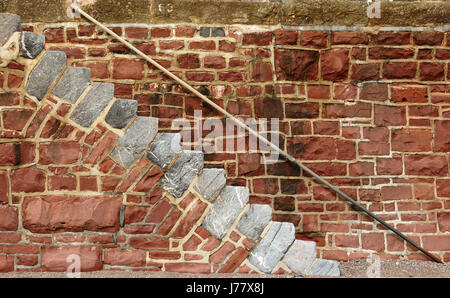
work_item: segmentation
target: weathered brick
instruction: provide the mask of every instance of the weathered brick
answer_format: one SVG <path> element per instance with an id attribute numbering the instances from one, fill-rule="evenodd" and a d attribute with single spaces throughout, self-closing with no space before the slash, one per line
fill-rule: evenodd
<path id="1" fill-rule="evenodd" d="M 71 247 L 67 246 L 61 247 L 54 247 L 56 246 L 48 247 L 47 246 L 42 248 L 42 271 L 59 272 L 66 272 L 71 263 L 67 261 L 69 256 L 74 254 L 80 257 L 81 264 L 80 271 L 84 272 L 101 270 L 103 266 L 102 263 L 102 255 L 100 247 L 90 246 L 85 246 Z"/>

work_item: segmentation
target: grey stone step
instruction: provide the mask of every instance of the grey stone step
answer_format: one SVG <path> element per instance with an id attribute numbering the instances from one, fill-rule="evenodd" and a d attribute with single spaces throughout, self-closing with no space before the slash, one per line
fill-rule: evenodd
<path id="1" fill-rule="evenodd" d="M 249 201 L 249 191 L 247 187 L 229 186 L 225 186 L 221 192 L 218 199 L 214 203 L 212 207 L 209 211 L 202 224 L 202 225 L 207 231 L 218 239 L 222 239 L 226 234 Z"/>
<path id="2" fill-rule="evenodd" d="M 158 132 L 158 119 L 151 117 L 137 117 L 127 130 L 126 130 L 124 135 L 118 140 L 111 154 L 113 158 L 126 168 L 130 167 L 133 163 L 152 141 Z"/>
<path id="3" fill-rule="evenodd" d="M 20 40 L 21 44 L 21 51 L 20 55 L 25 58 L 33 59 L 37 57 L 45 48 L 45 36 L 41 34 L 39 34 L 28 32 L 22 32 Z"/>
<path id="4" fill-rule="evenodd" d="M 30 74 L 26 90 L 30 95 L 34 96 L 40 100 L 44 97 L 50 87 L 54 82 L 66 65 L 67 59 L 65 53 L 60 51 L 47 51 L 40 61 L 34 68 Z"/>
<path id="5" fill-rule="evenodd" d="M 293 223 L 282 222 L 273 222 L 273 223 L 264 237 L 258 242 L 250 253 L 249 259 L 250 263 L 256 267 L 261 271 L 265 273 L 271 273 L 295 239 L 295 229 Z"/>
<path id="6" fill-rule="evenodd" d="M 308 274 L 312 264 L 313 264 L 316 259 L 317 252 L 316 245 L 315 241 L 309 241 L 295 240 L 291 246 L 286 253 L 282 261 L 285 264 L 295 273 L 304 275 Z"/>
<path id="7" fill-rule="evenodd" d="M 203 152 L 199 151 L 195 151 L 183 150 L 178 157 L 168 172 L 164 176 L 161 181 L 164 189 L 177 198 L 181 197 L 184 193 L 189 187 L 193 180 L 199 173 L 203 168 L 204 163 L 204 159 Z"/>
<path id="8" fill-rule="evenodd" d="M 84 127 L 90 127 L 100 115 L 107 106 L 114 96 L 114 84 L 110 83 L 93 83 L 92 88 L 78 105 L 75 109 L 70 118 L 72 120 L 80 125 Z"/>
<path id="9" fill-rule="evenodd" d="M 226 184 L 225 169 L 217 169 L 211 168 L 209 169 L 204 169 L 201 174 L 194 188 L 201 196 L 210 202 L 214 202 L 225 185 Z"/>
<path id="10" fill-rule="evenodd" d="M 79 98 L 89 85 L 90 81 L 91 72 L 90 68 L 74 67 L 68 67 L 57 84 L 53 92 L 54 95 L 60 98 L 68 101 L 72 103 L 72 104 L 76 103 Z"/>
<path id="11" fill-rule="evenodd" d="M 165 171 L 167 170 L 169 166 L 177 155 L 182 152 L 181 145 L 181 135 L 178 133 L 160 133 L 155 139 L 146 155 L 148 159 L 155 163 Z"/>
<path id="12" fill-rule="evenodd" d="M 21 23 L 20 16 L 15 14 L 0 14 L 0 47 L 4 45 L 9 39 L 14 32 L 21 32 Z"/>
<path id="13" fill-rule="evenodd" d="M 114 128 L 121 129 L 127 126 L 128 124 L 136 115 L 138 107 L 138 102 L 134 100 L 122 99 L 117 99 L 114 103 L 106 116 L 105 121 Z"/>
<path id="14" fill-rule="evenodd" d="M 272 210 L 271 206 L 263 204 L 252 204 L 247 212 L 243 215 L 238 224 L 237 227 L 240 232 L 251 239 L 255 241 L 260 237 L 265 228 L 270 222 L 272 218 Z"/>
<path id="15" fill-rule="evenodd" d="M 330 276 L 335 277 L 340 276 L 340 263 L 336 261 L 332 260 L 318 259 L 316 259 L 309 272 L 308 271 L 308 275 L 321 276 Z"/>

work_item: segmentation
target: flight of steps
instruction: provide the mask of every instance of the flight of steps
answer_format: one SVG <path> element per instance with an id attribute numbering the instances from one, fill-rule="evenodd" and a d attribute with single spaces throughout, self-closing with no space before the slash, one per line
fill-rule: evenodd
<path id="1" fill-rule="evenodd" d="M 339 276 L 339 262 L 329 260 L 317 259 L 316 244 L 312 241 L 295 240 L 295 229 L 292 223 L 272 221 L 272 210 L 269 205 L 249 204 L 249 189 L 245 187 L 226 185 L 225 171 L 221 169 L 204 168 L 204 157 L 202 152 L 197 151 L 183 150 L 180 145 L 181 135 L 177 133 L 158 133 L 158 118 L 137 116 L 137 102 L 130 99 L 114 99 L 114 87 L 113 83 L 90 82 L 90 68 L 67 66 L 66 53 L 58 51 L 46 51 L 39 56 L 39 60 L 29 75 L 26 87 L 26 91 L 30 97 L 40 101 L 50 95 L 73 105 L 69 119 L 78 126 L 91 128 L 103 118 L 112 128 L 123 131 L 110 154 L 111 158 L 123 167 L 127 169 L 144 156 L 163 170 L 164 174 L 159 183 L 163 189 L 175 199 L 182 197 L 188 189 L 193 189 L 209 207 L 200 226 L 221 241 L 234 228 L 256 243 L 248 254 L 248 261 L 261 273 L 272 273 L 281 261 L 294 273 L 304 275 Z"/>

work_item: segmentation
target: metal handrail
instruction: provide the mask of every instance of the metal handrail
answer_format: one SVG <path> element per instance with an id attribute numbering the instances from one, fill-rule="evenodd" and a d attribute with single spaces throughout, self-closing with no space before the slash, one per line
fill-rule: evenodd
<path id="1" fill-rule="evenodd" d="M 121 37 L 88 14 L 75 3 L 70 6 L 71 7 L 106 32 L 121 42 L 155 67 L 197 96 L 224 115 L 233 120 L 237 125 L 246 130 L 251 134 L 286 158 L 288 160 L 293 163 L 316 179 L 321 183 L 338 194 L 346 200 L 390 230 L 414 247 L 436 262 L 441 263 L 443 262 L 431 253 L 427 251 L 405 235 L 390 225 L 347 195 L 304 165 L 286 152 L 271 142 L 221 107 L 195 89 L 190 85 L 175 75 Z"/>

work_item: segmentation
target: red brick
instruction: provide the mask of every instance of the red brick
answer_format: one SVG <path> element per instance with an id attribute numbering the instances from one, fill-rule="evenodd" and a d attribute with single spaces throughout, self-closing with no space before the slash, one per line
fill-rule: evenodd
<path id="1" fill-rule="evenodd" d="M 65 246 L 63 247 L 43 247 L 41 256 L 42 260 L 42 271 L 59 272 L 65 272 L 72 263 L 68 262 L 68 257 L 73 254 L 78 255 L 80 258 L 81 264 L 80 262 L 81 267 L 80 268 L 81 272 L 96 271 L 101 270 L 103 266 L 102 263 L 102 253 L 99 247 L 88 246 L 72 247 Z"/>
<path id="2" fill-rule="evenodd" d="M 392 131 L 392 150 L 396 151 L 409 152 L 413 152 L 430 151 L 432 138 L 431 131 L 427 130 L 419 129 L 398 129 Z"/>
<path id="3" fill-rule="evenodd" d="M 216 47 L 215 41 L 193 41 L 189 43 L 189 49 L 192 50 L 202 50 L 213 51 L 217 48 Z"/>
<path id="4" fill-rule="evenodd" d="M 170 37 L 172 34 L 172 29 L 168 28 L 152 28 L 151 33 L 151 37 L 154 38 L 163 38 Z"/>
<path id="5" fill-rule="evenodd" d="M 351 141 L 341 140 L 337 140 L 336 143 L 336 158 L 339 160 L 354 160 L 356 157 L 356 146 L 355 142 Z"/>
<path id="6" fill-rule="evenodd" d="M 424 155 L 415 154 L 417 155 L 407 155 L 405 158 L 405 172 L 407 175 L 428 176 L 447 176 L 449 172 L 448 162 L 446 156 Z"/>
<path id="7" fill-rule="evenodd" d="M 252 62 L 251 64 L 250 71 L 250 75 L 253 81 L 260 82 L 269 81 L 273 81 L 273 76 L 272 67 L 271 63 L 265 62 Z"/>
<path id="8" fill-rule="evenodd" d="M 202 240 L 196 236 L 194 235 L 192 235 L 183 245 L 183 250 L 186 251 L 196 251 L 198 247 L 202 242 Z"/>
<path id="9" fill-rule="evenodd" d="M 126 27 L 125 30 L 126 37 L 130 38 L 141 39 L 148 39 L 149 37 L 149 29 L 144 27 Z"/>
<path id="10" fill-rule="evenodd" d="M 197 31 L 198 30 L 194 27 L 186 26 L 180 26 L 175 28 L 175 36 L 178 37 L 193 37 Z"/>
<path id="11" fill-rule="evenodd" d="M 450 179 L 439 179 L 437 180 L 436 181 L 436 189 L 438 197 L 445 197 L 450 198 Z"/>
<path id="12" fill-rule="evenodd" d="M 178 222 L 178 220 L 182 214 L 182 212 L 178 209 L 174 208 L 176 209 L 173 209 L 167 218 L 157 231 L 156 233 L 159 235 L 165 235 L 169 234 L 169 233 L 177 222 Z"/>
<path id="13" fill-rule="evenodd" d="M 180 259 L 181 255 L 180 252 L 162 252 L 154 251 L 156 252 L 151 252 L 150 251 L 149 256 L 151 259 L 166 260 L 176 260 Z"/>
<path id="14" fill-rule="evenodd" d="M 275 31 L 275 44 L 280 45 L 293 45 L 297 44 L 298 34 L 298 32 L 293 30 L 287 30 L 279 29 Z"/>
<path id="15" fill-rule="evenodd" d="M 379 251 L 384 251 L 385 249 L 384 234 L 380 233 L 370 233 L 366 234 L 362 234 L 361 236 L 362 248 L 365 249 Z"/>
<path id="16" fill-rule="evenodd" d="M 231 71 L 227 72 L 220 72 L 219 75 L 219 81 L 234 82 L 242 82 L 246 80 L 246 73 L 244 72 L 234 71 Z"/>
<path id="17" fill-rule="evenodd" d="M 355 162 L 357 163 L 350 164 L 349 167 L 349 175 L 352 176 L 358 177 L 363 176 L 370 176 L 374 175 L 374 163 L 370 162 Z"/>
<path id="18" fill-rule="evenodd" d="M 62 176 L 51 176 L 50 175 L 48 184 L 49 186 L 49 190 L 76 190 L 77 183 L 76 178 L 75 176 L 66 176 L 68 177 Z"/>
<path id="19" fill-rule="evenodd" d="M 394 102 L 417 103 L 427 103 L 428 101 L 428 97 L 427 88 L 425 87 L 415 87 L 404 86 L 400 87 L 395 87 L 391 89 L 391 100 Z"/>
<path id="20" fill-rule="evenodd" d="M 13 92 L 9 92 L 5 93 L 1 93 L 0 96 L 0 106 L 8 106 L 19 105 L 20 101 L 20 97 L 19 93 Z M 2 86 L 1 84 L 3 84 L 3 76 L 0 72 L 0 87 Z"/>
<path id="21" fill-rule="evenodd" d="M 450 58 L 450 50 L 444 49 L 436 49 L 436 54 L 435 52 L 436 59 L 445 60 L 449 60 Z"/>
<path id="22" fill-rule="evenodd" d="M 145 62 L 141 60 L 119 59 L 113 59 L 113 79 L 134 79 L 139 80 L 144 78 L 144 66 Z"/>
<path id="23" fill-rule="evenodd" d="M 21 131 L 25 126 L 30 119 L 30 118 L 33 114 L 33 110 L 19 109 L 12 109 L 8 110 L 3 110 L 1 114 L 2 114 L 3 120 L 3 127 L 6 129 Z"/>
<path id="24" fill-rule="evenodd" d="M 406 45 L 411 44 L 411 33 L 409 32 L 379 32 L 371 35 L 370 38 L 372 44 L 383 45 Z"/>
<path id="25" fill-rule="evenodd" d="M 140 222 L 142 222 L 146 216 L 147 215 L 148 207 L 136 206 L 127 206 L 125 210 L 125 223 L 128 224 Z"/>
<path id="26" fill-rule="evenodd" d="M 122 202 L 120 197 L 115 196 L 105 197 L 56 197 L 26 198 L 22 207 L 24 228 L 37 233 L 48 233 L 64 231 L 71 231 L 78 232 L 83 230 L 113 232 L 119 230 L 118 214 Z M 92 217 L 92 213 L 99 216 Z"/>
<path id="27" fill-rule="evenodd" d="M 367 44 L 368 42 L 368 38 L 367 34 L 363 33 L 355 32 L 333 32 L 331 38 L 331 44 L 336 45 L 345 44 L 356 45 Z"/>
<path id="28" fill-rule="evenodd" d="M 300 45 L 304 46 L 308 46 L 320 48 L 326 47 L 328 42 L 328 33 L 324 32 L 307 31 L 303 31 L 302 33 L 301 31 L 301 40 Z"/>
<path id="29" fill-rule="evenodd" d="M 322 118 L 329 118 L 333 119 L 340 118 L 351 118 L 355 117 L 362 118 L 371 118 L 371 104 L 358 102 L 355 104 L 348 105 L 340 104 L 327 104 L 323 105 L 322 112 Z M 406 124 L 406 118 L 405 121 Z"/>
<path id="30" fill-rule="evenodd" d="M 10 255 L 8 255 L 0 254 L 0 271 L 1 273 L 5 273 L 14 271 L 14 256 Z"/>
<path id="31" fill-rule="evenodd" d="M 318 80 L 318 67 L 319 53 L 316 51 L 305 50 L 275 49 L 275 65 L 276 75 L 278 80 L 300 81 L 313 80 Z"/>
<path id="32" fill-rule="evenodd" d="M 315 99 L 329 99 L 330 97 L 330 86 L 328 85 L 308 85 L 307 90 L 308 94 L 308 98 Z"/>
<path id="33" fill-rule="evenodd" d="M 17 169 L 12 171 L 11 176 L 11 186 L 12 192 L 25 192 L 29 193 L 34 192 L 43 192 L 45 189 L 45 184 L 46 176 L 44 171 L 39 169 L 33 168 L 23 168 Z"/>
<path id="34" fill-rule="evenodd" d="M 450 120 L 436 120 L 434 123 L 434 142 L 433 151 L 438 152 L 449 152 L 450 150 Z"/>
<path id="35" fill-rule="evenodd" d="M 382 102 L 388 99 L 388 85 L 386 84 L 374 83 L 367 83 L 362 86 L 359 97 L 364 100 L 374 101 L 378 101 Z"/>
<path id="36" fill-rule="evenodd" d="M 197 222 L 203 214 L 206 209 L 207 205 L 207 204 L 200 201 L 197 201 L 186 214 L 181 220 L 178 225 L 173 234 L 173 237 L 180 238 L 182 238 L 186 236 Z"/>
<path id="37" fill-rule="evenodd" d="M 404 59 L 413 58 L 415 53 L 414 49 L 410 48 L 392 48 L 376 47 L 374 48 L 370 48 L 369 51 L 369 58 L 372 59 L 386 60 L 399 59 Z"/>
<path id="38" fill-rule="evenodd" d="M 164 199 L 158 203 L 152 210 L 149 215 L 146 221 L 146 222 L 155 223 L 160 223 L 169 212 L 172 206 L 168 200 Z"/>
<path id="39" fill-rule="evenodd" d="M 375 105 L 374 118 L 374 122 L 376 126 L 398 126 L 406 124 L 406 111 L 405 107 Z"/>
<path id="40" fill-rule="evenodd" d="M 252 183 L 253 185 L 253 189 L 254 193 L 267 194 L 274 194 L 278 193 L 279 189 L 278 184 L 278 180 L 276 179 L 266 178 L 263 178 L 259 179 L 253 179 Z"/>
<path id="41" fill-rule="evenodd" d="M 64 41 L 64 29 L 60 28 L 54 28 L 50 29 L 45 29 L 43 33 L 44 33 L 46 41 L 46 43 L 63 43 Z"/>
<path id="42" fill-rule="evenodd" d="M 319 103 L 304 102 L 306 103 L 286 103 L 286 117 L 295 119 L 308 118 L 318 118 L 319 114 Z M 311 129 L 309 122 L 295 122 L 295 124 L 291 124 L 295 127 L 293 134 L 310 134 L 305 131 L 310 131 Z M 273 113 L 282 112 L 282 110 L 278 110 L 268 109 Z M 263 107 L 256 105 L 255 108 L 258 109 L 263 109 Z M 305 133 L 300 133 L 300 129 L 305 132 Z M 277 101 L 276 99 L 272 99 L 272 101 Z M 297 126 L 296 124 L 301 124 L 301 126 Z M 264 107 L 265 111 L 266 107 Z"/>
<path id="43" fill-rule="evenodd" d="M 142 251 L 127 250 L 115 249 L 110 249 L 108 250 L 104 250 L 104 263 L 108 265 L 114 266 L 118 266 L 137 267 L 145 266 L 146 262 L 146 253 Z"/>
<path id="44" fill-rule="evenodd" d="M 376 63 L 370 63 L 366 64 L 353 64 L 352 67 L 352 71 L 351 78 L 352 80 L 361 81 L 374 80 L 378 80 L 380 77 L 380 64 Z"/>
<path id="45" fill-rule="evenodd" d="M 47 144 L 40 144 L 39 151 L 40 156 L 39 163 L 42 164 L 71 164 L 76 163 L 79 159 L 81 150 L 80 145 L 76 142 L 55 142 Z"/>
<path id="46" fill-rule="evenodd" d="M 434 63 L 422 62 L 424 63 L 420 63 L 419 78 L 422 81 L 441 81 L 445 80 L 445 64 L 441 63 Z"/>
<path id="47" fill-rule="evenodd" d="M 326 137 L 297 137 L 288 139 L 287 148 L 289 153 L 301 159 L 308 160 L 331 160 L 335 159 L 336 151 L 334 139 Z"/>
<path id="48" fill-rule="evenodd" d="M 149 191 L 162 176 L 163 174 L 162 170 L 159 167 L 155 166 L 153 168 L 149 170 L 147 174 L 142 178 L 136 186 L 135 185 L 134 191 L 139 192 L 145 192 Z"/>
<path id="49" fill-rule="evenodd" d="M 149 55 L 156 55 L 156 47 L 153 43 L 145 42 L 143 43 L 138 44 L 140 45 L 136 45 L 136 48 L 144 53 L 144 54 Z"/>
<path id="50" fill-rule="evenodd" d="M 250 45 L 263 46 L 271 44 L 273 35 L 272 32 L 257 32 L 253 33 L 245 33 L 243 36 L 242 44 L 245 45 Z"/>
<path id="51" fill-rule="evenodd" d="M 351 84 L 334 84 L 334 99 L 342 100 L 349 99 L 355 99 L 357 96 L 357 88 L 355 85 Z"/>
<path id="52" fill-rule="evenodd" d="M 236 43 L 230 42 L 225 40 L 221 40 L 220 42 L 219 40 L 219 50 L 225 52 L 234 52 L 236 48 Z M 230 66 L 231 68 L 231 65 Z"/>
<path id="53" fill-rule="evenodd" d="M 413 62 L 396 62 L 392 63 L 388 62 L 383 64 L 383 77 L 389 79 L 412 79 L 416 77 L 417 65 L 417 63 Z"/>
<path id="54" fill-rule="evenodd" d="M 287 211 L 295 211 L 295 198 L 293 197 L 276 197 L 274 200 L 274 210 Z"/>
<path id="55" fill-rule="evenodd" d="M 449 251 L 450 249 L 450 235 L 437 235 L 435 236 L 422 236 L 423 248 L 430 251 Z"/>
<path id="56" fill-rule="evenodd" d="M 235 247 L 232 243 L 228 242 L 225 242 L 220 249 L 219 249 L 209 257 L 209 262 L 212 263 L 221 264 L 226 258 L 235 248 Z"/>
<path id="57" fill-rule="evenodd" d="M 387 128 L 383 127 L 364 127 L 363 130 L 363 134 L 365 139 L 369 139 L 370 141 L 379 142 L 388 142 L 389 140 L 389 131 Z"/>
<path id="58" fill-rule="evenodd" d="M 418 45 L 442 45 L 442 44 L 444 37 L 444 33 L 442 32 L 418 32 L 413 35 L 413 39 L 415 44 Z"/>
<path id="59" fill-rule="evenodd" d="M 358 236 L 339 235 L 336 235 L 335 238 L 335 245 L 338 247 L 347 247 L 358 248 L 359 246 L 359 240 Z"/>
<path id="60" fill-rule="evenodd" d="M 205 57 L 204 58 L 204 67 L 208 68 L 212 68 L 217 69 L 225 68 L 226 64 L 226 60 L 224 57 L 220 56 L 207 56 Z"/>
<path id="61" fill-rule="evenodd" d="M 227 261 L 223 267 L 217 272 L 219 273 L 232 273 L 245 261 L 248 256 L 248 252 L 243 248 L 239 247 L 235 252 Z"/>
<path id="62" fill-rule="evenodd" d="M 86 53 L 85 49 L 84 49 L 80 47 L 50 47 L 49 50 L 56 51 L 61 51 L 65 52 L 67 57 L 69 58 L 80 59 L 84 58 Z"/>
<path id="63" fill-rule="evenodd" d="M 345 49 L 333 49 L 322 52 L 321 57 L 321 65 L 322 77 L 324 80 L 337 81 L 345 80 L 348 78 L 349 66 L 349 50 Z"/>
<path id="64" fill-rule="evenodd" d="M 411 200 L 412 198 L 412 194 L 411 187 L 409 186 L 383 186 L 381 190 L 382 201 L 403 200 Z"/>
<path id="65" fill-rule="evenodd" d="M 164 250 L 168 250 L 169 248 L 169 239 L 165 238 L 157 237 L 154 236 L 150 237 L 136 237 L 130 238 L 130 245 L 132 248 L 139 249 Z"/>
<path id="66" fill-rule="evenodd" d="M 239 175 L 252 176 L 258 176 L 264 174 L 264 164 L 262 164 L 261 160 L 261 156 L 258 154 L 240 154 L 238 157 L 238 171 Z"/>
<path id="67" fill-rule="evenodd" d="M 17 265 L 26 266 L 34 266 L 38 264 L 39 262 L 39 260 L 38 256 L 17 256 Z"/>
<path id="68" fill-rule="evenodd" d="M 180 68 L 191 69 L 199 68 L 200 67 L 200 63 L 199 56 L 196 54 L 182 54 L 177 57 L 178 64 Z"/>
<path id="69" fill-rule="evenodd" d="M 380 175 L 400 175 L 403 173 L 402 158 L 400 157 L 395 157 L 391 158 L 377 158 L 376 162 L 376 166 L 377 174 Z"/>
<path id="70" fill-rule="evenodd" d="M 168 263 L 166 264 L 165 265 L 165 271 L 170 272 L 187 273 L 202 274 L 206 274 L 211 273 L 211 269 L 210 264 L 200 263 Z"/>
<path id="71" fill-rule="evenodd" d="M 16 207 L 8 206 L 3 206 L 5 207 L 0 207 L 0 231 L 16 231 L 18 228 L 18 221 L 19 223 L 18 215 L 18 211 Z"/>

